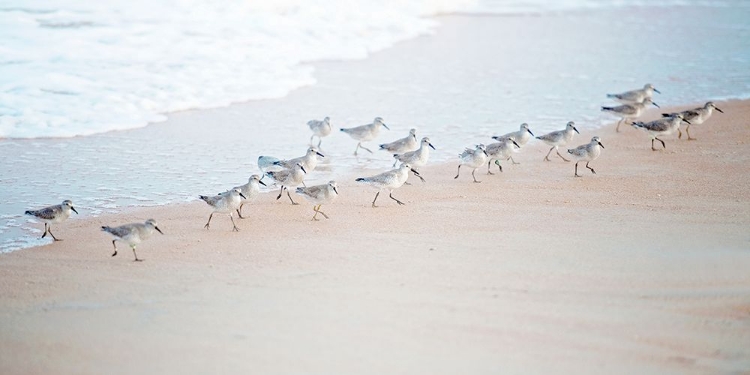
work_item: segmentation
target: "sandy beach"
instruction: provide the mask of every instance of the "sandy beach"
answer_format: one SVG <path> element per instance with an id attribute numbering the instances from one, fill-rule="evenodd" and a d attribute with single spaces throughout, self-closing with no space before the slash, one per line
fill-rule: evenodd
<path id="1" fill-rule="evenodd" d="M 582 168 L 583 178 L 573 178 L 573 163 L 541 161 L 548 148 L 540 142 L 530 142 L 516 158 L 520 165 L 504 165 L 504 173 L 488 176 L 483 168 L 476 173 L 482 184 L 473 184 L 467 170 L 455 181 L 455 162 L 423 167 L 424 185 L 417 180 L 393 193 L 407 205 L 403 207 L 382 196 L 376 209 L 369 207 L 375 192 L 354 183 L 355 175 L 339 181 L 341 198 L 322 209 L 332 218 L 313 223 L 311 204 L 294 206 L 270 193 L 261 195 L 238 224 L 242 231 L 234 233 L 227 217 L 215 216 L 210 230 L 202 229 L 210 211 L 202 202 L 132 210 L 113 216 L 67 221 L 54 231 L 64 241 L 0 256 L 0 330 L 0 366 L 4 374 L 72 373 L 432 373 L 740 373 L 750 368 L 750 171 L 748 160 L 750 101 L 716 103 L 726 112 L 691 130 L 696 142 L 666 138 L 667 150 L 652 152 L 648 135 L 629 127 L 616 134 L 613 126 L 575 136 L 576 146 L 599 134 L 605 149 L 592 174 Z M 98 227 L 155 218 L 166 235 L 157 234 L 139 247 L 140 264 L 125 246 L 113 259 L 110 239 Z"/>

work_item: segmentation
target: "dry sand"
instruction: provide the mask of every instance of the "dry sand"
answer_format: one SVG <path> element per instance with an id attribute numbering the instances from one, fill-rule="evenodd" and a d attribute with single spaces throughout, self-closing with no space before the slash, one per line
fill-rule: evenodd
<path id="1" fill-rule="evenodd" d="M 691 129 L 696 142 L 667 137 L 667 150 L 652 153 L 647 135 L 628 126 L 619 135 L 610 127 L 596 131 L 606 148 L 601 158 L 592 164 L 598 175 L 581 168 L 582 178 L 573 178 L 573 163 L 541 161 L 548 148 L 539 142 L 530 142 L 502 174 L 487 176 L 484 168 L 476 173 L 482 184 L 473 184 L 467 169 L 454 181 L 455 163 L 422 168 L 425 185 L 417 180 L 393 193 L 408 205 L 404 207 L 381 195 L 377 210 L 369 207 L 375 191 L 354 184 L 354 176 L 340 182 L 340 200 L 322 208 L 332 219 L 311 223 L 311 204 L 295 206 L 264 193 L 238 224 L 242 232 L 233 233 L 228 218 L 216 215 L 210 231 L 202 229 L 210 210 L 202 203 L 132 210 L 116 216 L 70 220 L 54 228 L 63 242 L 0 255 L 0 373 L 7 374 L 34 373 L 92 374 L 145 373 L 467 373 L 730 373 L 750 370 L 750 124 L 750 100 L 718 104 L 727 114 L 716 113 L 708 123 Z M 110 239 L 98 226 L 146 220 L 155 217 L 164 231 L 140 246 L 139 256 L 147 260 L 136 264 L 126 246 L 113 259 Z M 573 143 L 584 144 L 595 134 L 583 132 Z"/>

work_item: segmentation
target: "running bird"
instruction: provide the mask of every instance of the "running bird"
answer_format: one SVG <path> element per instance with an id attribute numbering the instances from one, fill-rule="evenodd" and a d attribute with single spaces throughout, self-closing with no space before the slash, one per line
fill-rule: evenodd
<path id="1" fill-rule="evenodd" d="M 281 188 L 279 194 L 276 199 L 280 199 L 285 189 L 290 200 L 293 205 L 298 205 L 298 203 L 294 202 L 288 190 L 289 187 L 295 187 L 303 183 L 304 177 L 307 172 L 302 164 L 298 162 L 295 164 L 294 168 L 275 172 L 266 172 L 266 175 L 273 179 L 277 183 L 281 185 Z"/>
<path id="2" fill-rule="evenodd" d="M 259 185 L 267 186 L 261 181 L 261 177 L 258 175 L 252 175 L 248 180 L 246 184 L 234 187 L 233 189 L 238 189 L 244 198 L 242 198 L 240 205 L 236 211 L 240 219 L 245 219 L 241 214 L 242 207 L 245 203 L 249 203 L 255 200 L 260 191 Z"/>
<path id="3" fill-rule="evenodd" d="M 404 163 L 397 168 L 371 177 L 358 178 L 354 181 L 364 183 L 378 190 L 378 191 L 372 203 L 373 208 L 377 207 L 375 203 L 381 191 L 385 190 L 389 192 L 389 197 L 395 201 L 400 205 L 404 205 L 404 203 L 393 197 L 392 192 L 403 185 L 408 178 L 409 171 L 410 171 L 419 177 L 419 173 L 408 164 Z"/>
<path id="4" fill-rule="evenodd" d="M 112 242 L 114 249 L 113 257 L 117 255 L 116 241 L 124 242 L 130 246 L 134 254 L 136 262 L 144 260 L 138 258 L 136 252 L 136 246 L 151 236 L 155 230 L 163 235 L 163 232 L 159 229 L 155 220 L 154 219 L 150 219 L 143 223 L 136 223 L 128 224 L 116 227 L 102 226 L 101 229 L 114 237 Z"/>
<path id="5" fill-rule="evenodd" d="M 487 169 L 487 175 L 494 175 L 490 170 L 491 164 L 493 160 L 501 172 L 503 172 L 502 168 L 499 162 L 501 160 L 508 160 L 515 147 L 520 148 L 519 144 L 516 141 L 509 137 L 501 138 L 493 137 L 500 142 L 490 144 L 486 146 L 486 152 L 488 156 Z"/>
<path id="6" fill-rule="evenodd" d="M 580 134 L 575 125 L 573 121 L 567 123 L 565 130 L 555 131 L 541 136 L 535 137 L 552 146 L 547 154 L 544 159 L 546 161 L 551 161 L 548 157 L 552 150 L 555 150 L 558 156 L 565 161 L 568 162 L 569 160 L 564 158 L 559 152 L 558 147 L 560 146 L 564 146 L 571 140 L 573 136 L 573 132 Z"/>
<path id="7" fill-rule="evenodd" d="M 593 174 L 596 174 L 595 170 L 589 166 L 589 162 L 594 160 L 599 157 L 604 146 L 602 145 L 598 136 L 592 138 L 590 143 L 579 146 L 576 148 L 567 150 L 569 154 L 571 154 L 574 159 L 576 159 L 574 175 L 576 177 L 581 177 L 577 172 L 578 163 L 582 161 L 586 161 L 586 168 L 590 169 Z"/>
<path id="8" fill-rule="evenodd" d="M 330 181 L 326 184 L 307 187 L 299 187 L 296 189 L 296 193 L 301 195 L 310 202 L 314 204 L 313 209 L 315 213 L 311 220 L 318 221 L 316 217 L 318 213 L 322 214 L 326 219 L 330 218 L 320 210 L 322 204 L 331 202 L 336 199 L 338 195 L 337 184 L 335 181 Z"/>
<path id="9" fill-rule="evenodd" d="M 313 139 L 316 135 L 319 139 L 319 141 L 317 146 L 319 149 L 322 142 L 322 137 L 326 137 L 331 133 L 332 129 L 330 122 L 330 118 L 326 116 L 323 120 L 311 120 L 307 122 L 307 125 L 313 133 L 310 139 L 310 143 L 312 146 Z"/>
<path id="10" fill-rule="evenodd" d="M 429 148 L 436 149 L 431 143 L 428 137 L 423 137 L 420 143 L 420 148 L 414 151 L 407 152 L 402 154 L 394 154 L 393 156 L 395 160 L 393 166 L 394 168 L 398 162 L 409 164 L 411 166 L 415 169 L 422 166 L 426 165 L 429 158 Z M 425 182 L 424 177 L 423 179 L 420 175 L 416 175 L 424 182 Z"/>
<path id="11" fill-rule="evenodd" d="M 241 199 L 247 199 L 237 187 L 229 191 L 213 196 L 198 196 L 205 202 L 214 209 L 213 210 L 209 217 L 208 221 L 204 227 L 207 231 L 210 227 L 210 222 L 214 213 L 227 213 L 233 225 L 233 231 L 240 231 L 233 220 L 232 213 L 236 210 L 238 210 L 241 204 Z"/>
<path id="12" fill-rule="evenodd" d="M 381 150 L 387 151 L 391 153 L 403 153 L 415 150 L 419 147 L 419 143 L 416 137 L 416 129 L 412 128 L 409 133 L 409 135 L 405 137 L 389 143 L 382 144 L 379 146 Z"/>
<path id="13" fill-rule="evenodd" d="M 60 204 L 47 207 L 37 210 L 29 210 L 25 211 L 25 215 L 30 215 L 43 221 L 45 226 L 45 230 L 41 238 L 43 238 L 49 233 L 54 241 L 62 241 L 57 239 L 51 231 L 51 224 L 65 221 L 70 215 L 72 211 L 78 214 L 77 210 L 74 208 L 71 200 L 65 200 Z"/>
<path id="14" fill-rule="evenodd" d="M 492 138 L 498 141 L 504 138 L 510 138 L 514 140 L 518 144 L 519 148 L 525 145 L 534 135 L 530 130 L 527 123 L 521 123 L 519 131 L 512 132 L 505 134 L 501 136 L 493 136 Z M 507 157 L 511 160 L 512 164 L 519 164 L 512 158 L 512 154 Z M 517 153 L 517 148 L 512 151 Z"/>
<path id="15" fill-rule="evenodd" d="M 313 147 L 309 147 L 304 156 L 299 157 L 287 160 L 280 160 L 273 163 L 286 169 L 293 169 L 298 162 L 305 168 L 306 172 L 311 172 L 315 169 L 319 161 L 318 157 L 325 157 L 317 148 Z"/>
<path id="16" fill-rule="evenodd" d="M 479 144 L 473 149 L 466 148 L 464 152 L 459 155 L 460 162 L 457 171 L 457 175 L 453 178 L 455 179 L 459 178 L 460 170 L 462 164 L 474 169 L 472 171 L 472 176 L 475 183 L 480 183 L 481 181 L 476 180 L 475 173 L 476 170 L 483 165 L 486 160 L 487 162 L 488 155 L 486 151 L 486 147 L 482 144 Z"/>
<path id="17" fill-rule="evenodd" d="M 654 92 L 661 93 L 652 84 L 648 83 L 642 89 L 632 90 L 617 94 L 607 94 L 607 97 L 615 100 L 624 104 L 637 103 L 643 102 L 644 99 L 648 98 L 652 98 Z"/>
<path id="18" fill-rule="evenodd" d="M 604 112 L 610 113 L 616 116 L 621 117 L 617 124 L 616 131 L 619 132 L 619 127 L 624 120 L 627 124 L 627 119 L 635 119 L 641 116 L 642 113 L 644 112 L 648 105 L 652 105 L 658 108 L 660 107 L 649 98 L 645 98 L 643 102 L 639 103 L 626 104 L 618 106 L 612 107 L 602 106 L 601 109 Z"/>
<path id="19" fill-rule="evenodd" d="M 652 148 L 653 151 L 657 151 L 654 147 L 654 140 L 658 140 L 662 143 L 664 150 L 666 147 L 664 141 L 658 138 L 660 136 L 669 135 L 679 128 L 682 121 L 684 121 L 689 124 L 691 123 L 684 119 L 683 115 L 679 113 L 673 113 L 667 117 L 646 123 L 642 122 L 635 122 L 631 124 L 633 127 L 642 129 L 647 132 L 651 138 Z"/>
<path id="20" fill-rule="evenodd" d="M 363 125 L 350 128 L 341 128 L 340 131 L 348 134 L 352 139 L 359 141 L 354 153 L 355 157 L 359 148 L 361 148 L 371 153 L 372 151 L 362 146 L 361 143 L 375 139 L 379 133 L 381 126 L 389 130 L 390 130 L 381 117 L 376 117 L 371 124 Z"/>
<path id="21" fill-rule="evenodd" d="M 696 138 L 692 138 L 689 133 L 689 129 L 691 125 L 698 125 L 703 123 L 709 119 L 712 115 L 714 109 L 719 112 L 724 113 L 722 110 L 715 106 L 714 102 L 707 102 L 704 106 L 693 109 L 680 112 L 683 116 L 685 120 L 689 121 L 690 125 L 687 126 L 686 131 L 689 140 L 696 140 Z M 678 138 L 681 139 L 682 133 L 678 127 Z M 663 117 L 670 117 L 672 114 L 662 114 Z"/>

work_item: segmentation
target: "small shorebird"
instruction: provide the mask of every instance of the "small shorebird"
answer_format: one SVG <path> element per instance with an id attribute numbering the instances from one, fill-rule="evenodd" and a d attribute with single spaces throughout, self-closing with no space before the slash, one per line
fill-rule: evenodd
<path id="1" fill-rule="evenodd" d="M 255 200 L 255 199 L 259 193 L 260 189 L 259 185 L 267 186 L 261 181 L 261 177 L 258 175 L 252 175 L 248 180 L 246 184 L 235 187 L 234 189 L 238 189 L 244 197 L 241 200 L 240 206 L 236 210 L 240 219 L 245 219 L 241 214 L 242 207 L 245 203 L 249 203 Z"/>
<path id="2" fill-rule="evenodd" d="M 558 147 L 560 146 L 564 146 L 571 140 L 573 136 L 573 132 L 580 134 L 572 120 L 566 124 L 565 130 L 555 131 L 541 136 L 535 137 L 552 146 L 547 154 L 544 159 L 546 161 L 551 161 L 548 157 L 552 150 L 555 150 L 558 156 L 565 161 L 568 162 L 569 160 L 564 158 L 559 152 Z"/>
<path id="3" fill-rule="evenodd" d="M 499 141 L 504 138 L 510 138 L 514 140 L 517 144 L 519 149 L 527 143 L 534 135 L 530 130 L 527 123 L 521 123 L 519 131 L 512 132 L 505 134 L 501 136 L 493 136 L 492 139 Z M 513 156 L 509 154 L 508 159 L 510 159 L 513 164 L 519 164 L 511 157 Z M 516 152 L 515 148 L 512 152 Z"/>
<path id="4" fill-rule="evenodd" d="M 280 199 L 285 189 L 287 190 L 287 194 L 292 204 L 297 205 L 298 203 L 294 202 L 288 190 L 288 188 L 297 186 L 303 183 L 305 176 L 307 172 L 302 164 L 298 162 L 295 164 L 294 168 L 273 172 L 266 172 L 267 177 L 268 176 L 278 183 L 281 187 L 279 194 L 276 199 Z"/>
<path id="5" fill-rule="evenodd" d="M 429 137 L 423 137 L 420 143 L 420 147 L 416 150 L 407 152 L 402 154 L 393 154 L 394 159 L 396 159 L 393 166 L 395 166 L 397 162 L 406 163 L 416 169 L 417 168 L 425 165 L 429 159 L 429 148 L 436 149 L 431 143 Z"/>
<path id="6" fill-rule="evenodd" d="M 572 156 L 576 160 L 574 174 L 575 177 L 581 177 L 577 172 L 578 163 L 582 161 L 586 161 L 586 168 L 590 169 L 593 174 L 596 174 L 595 170 L 589 166 L 589 162 L 594 160 L 599 157 L 604 146 L 602 145 L 598 136 L 594 136 L 588 144 L 581 145 L 576 148 L 567 150 Z"/>
<path id="7" fill-rule="evenodd" d="M 213 196 L 198 196 L 205 202 L 214 209 L 213 210 L 209 217 L 208 221 L 203 228 L 210 229 L 210 222 L 214 213 L 227 213 L 233 225 L 233 231 L 239 231 L 233 220 L 232 213 L 240 207 L 241 203 L 241 199 L 246 199 L 246 198 L 237 187 L 229 191 Z"/>
<path id="8" fill-rule="evenodd" d="M 614 107 L 602 106 L 601 109 L 603 111 L 614 115 L 620 117 L 620 119 L 617 124 L 616 131 L 619 132 L 619 127 L 624 120 L 627 124 L 627 119 L 635 119 L 641 116 L 642 113 L 644 112 L 648 105 L 652 105 L 658 108 L 660 107 L 649 98 L 645 98 L 643 102 L 639 103 L 626 104 Z"/>
<path id="9" fill-rule="evenodd" d="M 689 129 L 691 125 L 698 125 L 703 123 L 711 117 L 714 109 L 719 112 L 724 113 L 722 110 L 715 106 L 714 102 L 707 102 L 704 106 L 680 112 L 683 116 L 685 120 L 689 121 L 689 124 L 686 129 L 688 140 L 696 140 L 696 138 L 692 138 L 689 133 Z M 682 133 L 678 127 L 678 138 L 681 139 Z M 672 114 L 661 114 L 665 117 L 670 117 Z"/>
<path id="10" fill-rule="evenodd" d="M 361 143 L 372 140 L 378 136 L 381 126 L 389 130 L 390 130 L 381 117 L 376 117 L 371 124 L 368 124 L 350 128 L 341 128 L 340 131 L 348 134 L 352 139 L 359 141 L 354 153 L 355 157 L 359 148 L 361 148 L 371 153 L 372 151 L 362 146 Z"/>
<path id="11" fill-rule="evenodd" d="M 313 209 L 315 213 L 311 220 L 318 221 L 316 217 L 318 213 L 322 214 L 326 219 L 330 218 L 320 210 L 322 204 L 332 202 L 338 196 L 337 183 L 334 181 L 330 181 L 326 184 L 307 187 L 299 187 L 296 189 L 296 193 L 301 195 L 310 202 L 314 204 Z"/>
<path id="12" fill-rule="evenodd" d="M 286 169 L 293 169 L 298 162 L 304 167 L 306 172 L 310 172 L 315 169 L 319 161 L 318 157 L 326 157 L 315 147 L 309 147 L 304 156 L 299 157 L 287 160 L 280 160 L 273 163 L 276 165 L 281 166 Z"/>
<path id="13" fill-rule="evenodd" d="M 57 239 L 51 231 L 51 224 L 55 223 L 59 223 L 68 219 L 72 211 L 78 214 L 77 210 L 74 208 L 71 200 L 64 200 L 61 204 L 50 206 L 37 210 L 26 210 L 24 214 L 33 216 L 43 221 L 45 226 L 45 230 L 41 238 L 43 238 L 49 233 L 54 241 L 62 241 Z"/>
<path id="14" fill-rule="evenodd" d="M 520 148 L 519 144 L 516 141 L 509 137 L 502 138 L 492 137 L 499 141 L 497 143 L 493 143 L 486 146 L 487 160 L 488 158 L 487 167 L 487 174 L 490 175 L 494 174 L 490 171 L 491 163 L 494 161 L 501 173 L 503 171 L 499 161 L 502 160 L 508 160 L 515 147 Z"/>
<path id="15" fill-rule="evenodd" d="M 323 120 L 311 120 L 307 122 L 307 125 L 313 133 L 310 139 L 310 144 L 312 145 L 313 139 L 316 135 L 319 139 L 317 146 L 319 149 L 322 142 L 322 138 L 327 136 L 331 133 L 332 129 L 330 123 L 330 119 L 327 115 Z"/>
<path id="16" fill-rule="evenodd" d="M 385 190 L 389 192 L 389 197 L 395 201 L 400 205 L 404 205 L 404 203 L 393 197 L 392 192 L 403 185 L 408 178 L 409 171 L 410 171 L 419 177 L 419 173 L 408 164 L 403 162 L 398 168 L 370 177 L 358 178 L 354 181 L 367 184 L 372 187 L 378 190 L 378 191 L 372 203 L 373 208 L 377 207 L 375 203 L 381 191 Z"/>
<path id="17" fill-rule="evenodd" d="M 624 92 L 617 94 L 607 94 L 607 97 L 613 99 L 617 101 L 625 104 L 636 103 L 641 103 L 644 99 L 648 98 L 652 98 L 654 92 L 661 93 L 652 84 L 648 83 L 642 89 L 638 89 Z"/>
<path id="18" fill-rule="evenodd" d="M 658 140 L 662 143 L 664 150 L 666 147 L 664 141 L 658 138 L 659 136 L 668 135 L 678 129 L 682 121 L 684 121 L 690 124 L 690 122 L 684 119 L 683 115 L 679 113 L 673 113 L 667 117 L 646 123 L 642 122 L 635 122 L 631 124 L 633 127 L 642 129 L 647 132 L 651 138 L 652 150 L 656 151 L 654 144 L 654 140 Z"/>
<path id="19" fill-rule="evenodd" d="M 419 147 L 419 143 L 416 137 L 416 129 L 412 128 L 409 133 L 409 135 L 405 137 L 389 143 L 382 144 L 379 146 L 381 150 L 384 150 L 393 153 L 399 153 L 397 154 L 408 152 L 415 150 Z"/>
<path id="20" fill-rule="evenodd" d="M 163 235 L 163 232 L 159 229 L 155 220 L 154 219 L 150 219 L 143 223 L 137 223 L 127 224 L 116 227 L 102 226 L 101 229 L 111 235 L 115 238 L 112 242 L 114 249 L 113 257 L 117 255 L 116 241 L 124 242 L 130 246 L 135 256 L 135 261 L 142 261 L 143 259 L 138 259 L 136 252 L 136 246 L 140 243 L 145 240 L 153 234 L 154 230 L 157 231 Z"/>
<path id="21" fill-rule="evenodd" d="M 460 171 L 461 166 L 464 165 L 468 167 L 473 168 L 472 172 L 472 176 L 475 183 L 480 183 L 481 181 L 476 180 L 475 173 L 476 170 L 483 165 L 486 160 L 487 162 L 488 155 L 486 151 L 486 148 L 483 144 L 475 145 L 475 149 L 466 148 L 464 152 L 459 155 L 460 162 L 457 171 L 457 175 L 453 178 L 456 179 L 459 177 Z"/>

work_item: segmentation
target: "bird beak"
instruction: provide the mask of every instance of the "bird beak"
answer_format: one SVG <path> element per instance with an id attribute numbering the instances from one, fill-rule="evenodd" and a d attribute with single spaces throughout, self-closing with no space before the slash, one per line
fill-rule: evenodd
<path id="1" fill-rule="evenodd" d="M 78 212 L 75 208 L 71 206 L 71 210 L 74 211 L 77 215 L 78 213 Z"/>
<path id="2" fill-rule="evenodd" d="M 487 150 L 483 150 L 483 153 L 487 156 L 488 156 L 487 152 L 485 151 Z"/>
<path id="3" fill-rule="evenodd" d="M 163 235 L 164 233 L 157 227 L 155 227 L 155 231 L 156 230 Z"/>
<path id="4" fill-rule="evenodd" d="M 333 187 L 334 192 L 338 195 L 339 193 L 336 187 Z"/>
<path id="5" fill-rule="evenodd" d="M 573 128 L 576 133 L 580 134 L 580 132 L 576 129 L 578 128 L 574 127 Z"/>
<path id="6" fill-rule="evenodd" d="M 428 143 L 429 147 L 430 147 L 434 150 L 436 150 L 436 148 L 430 143 Z"/>
<path id="7" fill-rule="evenodd" d="M 533 136 L 535 135 L 528 129 L 527 128 L 528 133 L 532 135 Z"/>
<path id="8" fill-rule="evenodd" d="M 723 111 L 717 107 L 713 107 L 719 112 L 724 113 L 724 111 Z"/>
<path id="9" fill-rule="evenodd" d="M 263 181 L 262 183 L 262 178 L 258 180 L 259 184 L 264 185 L 262 186 L 267 186 Z"/>
<path id="10" fill-rule="evenodd" d="M 605 147 L 600 143 L 602 142 L 598 142 L 599 146 L 603 148 Z"/>
<path id="11" fill-rule="evenodd" d="M 681 120 L 687 123 L 687 124 L 691 124 L 688 120 L 684 119 Z"/>
<path id="12" fill-rule="evenodd" d="M 325 157 L 322 153 L 318 152 L 316 152 L 317 155 L 321 157 Z"/>
<path id="13" fill-rule="evenodd" d="M 383 127 L 384 127 L 389 130 L 391 129 L 384 123 L 382 123 Z"/>
<path id="14" fill-rule="evenodd" d="M 653 89 L 654 91 L 655 92 L 660 94 L 661 92 L 655 88 Z"/>
<path id="15" fill-rule="evenodd" d="M 517 143 L 516 141 L 512 140 L 512 142 L 517 148 L 521 148 L 520 147 Z"/>
<path id="16" fill-rule="evenodd" d="M 653 105 L 658 108 L 659 108 L 661 107 L 654 102 L 652 102 L 652 106 Z"/>
<path id="17" fill-rule="evenodd" d="M 307 173 L 303 166 L 300 166 L 300 169 L 306 174 Z"/>
<path id="18" fill-rule="evenodd" d="M 417 170 L 416 170 L 412 168 L 411 167 L 411 171 L 417 176 L 421 176 L 420 175 Z"/>
<path id="19" fill-rule="evenodd" d="M 241 193 L 239 193 L 240 197 L 244 198 L 242 199 L 248 199 Z"/>

